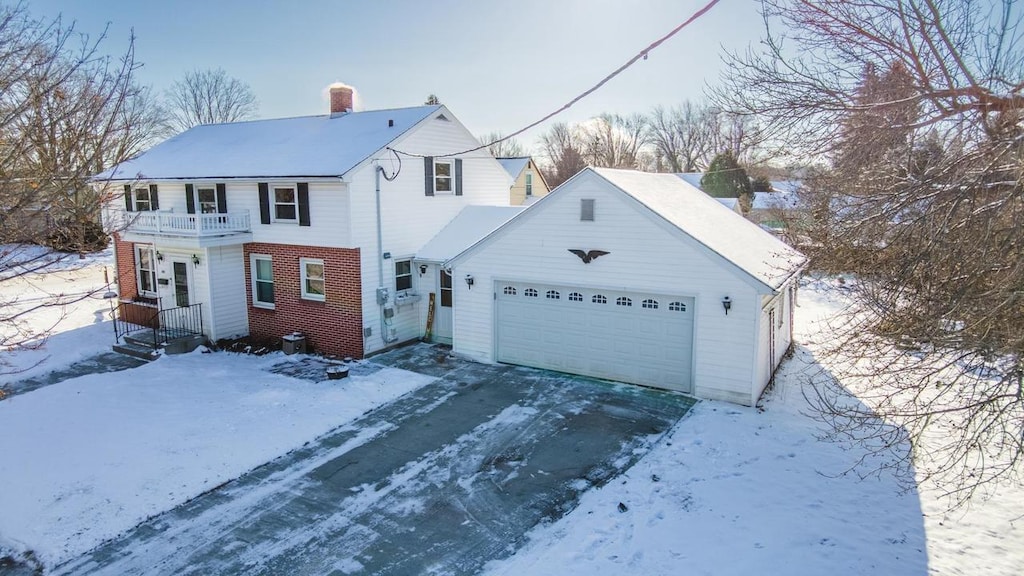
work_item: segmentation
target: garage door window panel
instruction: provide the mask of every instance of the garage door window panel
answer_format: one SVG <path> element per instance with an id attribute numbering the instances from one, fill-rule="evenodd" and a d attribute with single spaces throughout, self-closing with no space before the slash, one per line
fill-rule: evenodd
<path id="1" fill-rule="evenodd" d="M 632 305 L 632 300 L 627 297 L 620 297 L 616 299 L 616 306 L 631 307 Z"/>
<path id="2" fill-rule="evenodd" d="M 683 302 L 675 301 L 669 304 L 669 311 L 673 311 L 684 312 L 686 311 L 686 306 Z"/>
<path id="3" fill-rule="evenodd" d="M 538 291 L 535 289 L 531 288 L 527 288 L 524 292 L 524 296 L 527 297 L 534 298 L 538 297 Z"/>
<path id="4" fill-rule="evenodd" d="M 659 308 L 659 304 L 657 300 L 651 299 L 645 299 L 642 303 L 642 308 L 647 309 L 655 309 L 655 310 Z"/>
<path id="5" fill-rule="evenodd" d="M 608 298 L 603 295 L 597 294 L 591 298 L 592 303 L 597 304 L 607 304 L 607 299 Z"/>

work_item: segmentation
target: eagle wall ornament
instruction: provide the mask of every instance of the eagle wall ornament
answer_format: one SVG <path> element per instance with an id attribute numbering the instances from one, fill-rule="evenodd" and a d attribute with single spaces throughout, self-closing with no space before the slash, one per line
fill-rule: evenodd
<path id="1" fill-rule="evenodd" d="M 582 263 L 587 264 L 601 256 L 609 254 L 611 252 L 600 250 L 592 250 L 586 251 L 579 249 L 568 249 L 568 251 L 579 257 L 584 262 Z"/>

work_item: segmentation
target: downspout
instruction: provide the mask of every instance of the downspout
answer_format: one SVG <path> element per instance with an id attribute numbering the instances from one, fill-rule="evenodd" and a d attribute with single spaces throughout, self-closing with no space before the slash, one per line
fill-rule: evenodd
<path id="1" fill-rule="evenodd" d="M 390 300 L 390 293 L 384 284 L 384 274 L 383 270 L 385 263 L 382 236 L 381 184 L 381 176 L 384 170 L 379 164 L 375 163 L 375 191 L 376 213 L 376 224 L 378 255 L 378 287 L 376 291 L 376 295 L 379 311 L 381 338 L 384 345 L 390 344 L 397 340 L 397 337 L 393 339 L 389 336 L 390 321 L 386 316 L 385 310 L 391 308 L 388 304 Z"/>

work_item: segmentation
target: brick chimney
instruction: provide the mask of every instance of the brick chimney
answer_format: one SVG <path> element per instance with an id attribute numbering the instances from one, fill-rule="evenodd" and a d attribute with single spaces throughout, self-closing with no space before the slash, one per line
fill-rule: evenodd
<path id="1" fill-rule="evenodd" d="M 350 87 L 340 86 L 330 87 L 330 111 L 332 115 L 338 114 L 342 114 L 353 111 L 353 89 Z"/>

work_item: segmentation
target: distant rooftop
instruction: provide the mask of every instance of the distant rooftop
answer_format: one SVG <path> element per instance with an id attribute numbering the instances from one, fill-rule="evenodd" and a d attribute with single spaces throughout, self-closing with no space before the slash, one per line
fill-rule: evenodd
<path id="1" fill-rule="evenodd" d="M 505 157 L 503 158 L 497 158 L 498 161 L 506 171 L 512 178 L 514 182 L 530 162 L 530 157 Z"/>

